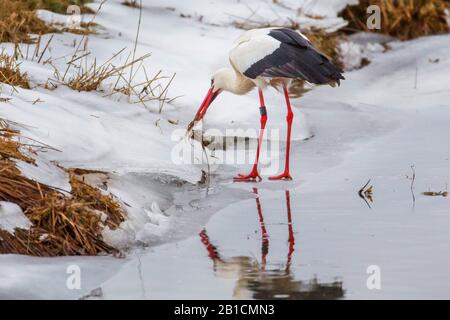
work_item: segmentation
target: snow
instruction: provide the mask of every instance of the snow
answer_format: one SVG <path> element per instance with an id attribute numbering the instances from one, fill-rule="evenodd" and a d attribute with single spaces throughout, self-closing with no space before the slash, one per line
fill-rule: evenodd
<path id="1" fill-rule="evenodd" d="M 361 68 L 372 60 L 377 53 L 381 53 L 389 50 L 389 44 L 387 43 L 394 41 L 395 39 L 387 35 L 365 32 L 357 32 L 347 37 L 338 43 L 337 48 L 341 62 L 345 71 L 349 71 Z"/>
<path id="2" fill-rule="evenodd" d="M 0 294 L 0 299 L 77 299 L 82 296 L 87 294 L 92 290 L 91 286 L 95 287 L 99 285 L 119 270 L 124 260 L 111 257 L 85 257 L 82 259 L 76 257 L 48 258 L 39 258 L 26 256 L 12 255 L 0 255 L 1 265 L 0 281 L 1 285 Z M 71 289 L 67 286 L 68 272 L 73 265 L 80 267 L 81 273 L 81 285 L 80 289 Z"/>
<path id="3" fill-rule="evenodd" d="M 108 190 L 118 197 L 128 205 L 127 212 L 127 220 L 122 224 L 120 229 L 112 231 L 108 229 L 103 230 L 103 235 L 105 240 L 116 247 L 126 249 L 132 243 L 142 243 L 147 244 L 162 236 L 168 231 L 170 222 L 168 217 L 162 212 L 157 200 L 163 204 L 170 202 L 170 200 L 163 200 L 164 194 L 159 195 L 156 189 L 161 188 L 150 174 L 138 174 L 134 173 L 120 176 L 113 175 L 108 182 Z"/>
<path id="4" fill-rule="evenodd" d="M 27 229 L 31 226 L 31 222 L 28 219 L 23 213 L 22 209 L 18 205 L 14 203 L 4 201 L 0 201 L 0 229 L 4 230 L 14 235 L 15 228 Z"/>
<path id="5" fill-rule="evenodd" d="M 190 152 L 193 142 L 184 139 L 184 130 L 199 106 L 209 86 L 210 76 L 219 68 L 228 66 L 228 50 L 242 31 L 229 25 L 238 17 L 247 17 L 256 8 L 255 18 L 266 21 L 283 17 L 308 22 L 305 14 L 326 16 L 322 22 L 331 27 L 343 23 L 335 12 L 351 1 L 282 1 L 284 6 L 302 9 L 300 14 L 281 5 L 271 6 L 261 1 L 204 1 L 184 2 L 170 0 L 145 2 L 137 56 L 151 52 L 151 56 L 145 63 L 151 73 L 177 74 L 168 94 L 178 98 L 158 113 L 159 104 L 151 104 L 149 110 L 117 96 L 104 97 L 105 93 L 77 93 L 63 86 L 51 91 L 39 85 L 54 75 L 52 66 L 25 60 L 21 66 L 31 77 L 34 90 L 19 90 L 8 103 L 0 103 L 0 117 L 16 122 L 23 135 L 54 147 L 38 154 L 38 167 L 19 163 L 19 167 L 27 176 L 68 191 L 67 174 L 55 165 L 101 170 L 107 174 L 91 178 L 94 184 L 106 181 L 107 189 L 121 201 L 129 217 L 116 232 L 105 228 L 103 235 L 108 242 L 126 250 L 127 258 L 98 257 L 37 258 L 12 255 L 0 255 L 0 297 L 11 298 L 77 299 L 93 291 L 102 293 L 95 298 L 158 298 L 221 299 L 255 297 L 246 280 L 246 262 L 261 263 L 261 235 L 253 188 L 257 187 L 269 235 L 268 272 L 276 278 L 287 264 L 288 244 L 285 190 L 290 190 L 295 244 L 289 281 L 306 283 L 316 277 L 322 284 L 341 279 L 345 292 L 344 298 L 446 298 L 450 279 L 447 270 L 449 259 L 445 253 L 448 236 L 448 198 L 422 196 L 421 191 L 444 190 L 450 178 L 448 146 L 450 35 L 426 37 L 406 42 L 389 42 L 390 50 L 383 52 L 380 45 L 390 40 L 364 35 L 352 36 L 344 46 L 347 51 L 349 69 L 357 67 L 362 57 L 370 57 L 369 66 L 345 74 L 346 79 L 339 88 L 320 87 L 291 102 L 295 111 L 291 166 L 294 181 L 251 184 L 232 184 L 232 176 L 251 167 L 233 163 L 222 164 L 220 160 L 234 154 L 232 148 L 210 152 L 212 177 L 208 188 L 196 185 L 205 166 L 175 161 L 174 150 Z M 240 143 L 248 136 L 253 147 L 259 123 L 257 94 L 238 97 L 224 93 L 214 103 L 202 124 L 207 137 L 227 137 Z M 89 52 L 101 63 L 123 48 L 128 49 L 116 58 L 115 63 L 124 62 L 134 45 L 139 10 L 123 6 L 117 0 L 107 2 L 96 20 L 101 26 L 98 34 L 89 37 Z M 269 89 L 266 94 L 269 119 L 267 133 L 278 133 L 280 140 L 272 139 L 272 151 L 262 154 L 262 174 L 272 174 L 281 171 L 283 165 L 285 118 L 284 96 Z M 74 52 L 73 44 L 80 36 L 64 33 L 55 35 L 51 50 L 44 57 L 61 57 Z M 215 270 L 198 235 L 204 227 L 225 262 Z M 371 265 L 379 265 L 382 275 L 382 290 L 370 290 L 366 287 L 367 269 Z M 67 267 L 78 265 L 82 271 L 81 290 L 71 290 L 66 286 Z M 370 179 L 374 187 L 374 201 L 370 210 L 356 192 Z M 250 276 L 264 284 L 267 273 L 252 269 Z M 62 18 L 47 12 L 40 12 L 49 21 Z M 56 67 L 65 68 L 64 58 L 55 61 Z M 411 191 L 412 164 L 417 172 Z M 2 96 L 12 89 L 3 85 Z M 140 72 L 135 81 L 144 80 Z M 38 98 L 45 102 L 33 104 Z"/>
<path id="6" fill-rule="evenodd" d="M 338 0 L 334 1 L 318 0 L 303 0 L 299 1 L 293 0 L 285 0 L 281 2 L 290 6 L 288 7 L 294 8 L 297 6 L 303 12 L 311 16 L 317 16 L 334 18 L 338 16 L 338 13 L 342 11 L 347 5 L 354 5 L 358 4 L 359 0 Z"/>
<path id="7" fill-rule="evenodd" d="M 385 51 L 385 47 L 378 43 L 368 43 L 364 45 L 355 42 L 349 41 L 345 41 L 338 44 L 338 48 L 341 57 L 341 61 L 344 67 L 344 70 L 349 71 L 363 67 L 365 62 L 371 63 L 370 62 L 374 55 L 374 53 L 381 52 Z"/>
<path id="8" fill-rule="evenodd" d="M 323 0 L 284 0 L 273 3 L 271 1 L 249 0 L 235 0 L 231 1 L 223 0 L 197 0 L 186 2 L 182 2 L 175 0 L 158 0 L 152 2 L 152 6 L 156 8 L 166 8 L 173 11 L 177 14 L 190 19 L 198 20 L 206 24 L 223 26 L 227 26 L 234 22 L 244 22 L 251 25 L 255 24 L 290 25 L 293 23 L 299 23 L 304 29 L 317 28 L 326 30 L 332 32 L 348 24 L 345 20 L 337 16 L 340 11 L 348 4 L 357 4 L 359 0 L 337 0 L 332 2 Z"/>

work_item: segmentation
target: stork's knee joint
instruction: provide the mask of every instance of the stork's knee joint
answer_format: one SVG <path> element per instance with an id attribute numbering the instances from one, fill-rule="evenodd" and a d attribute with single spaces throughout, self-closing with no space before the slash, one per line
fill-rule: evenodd
<path id="1" fill-rule="evenodd" d="M 267 121 L 267 116 L 261 116 L 260 123 L 261 121 L 261 127 L 264 128 Z"/>
<path id="2" fill-rule="evenodd" d="M 294 116 L 293 112 L 288 112 L 286 119 L 288 122 L 292 122 L 292 121 L 294 117 Z"/>

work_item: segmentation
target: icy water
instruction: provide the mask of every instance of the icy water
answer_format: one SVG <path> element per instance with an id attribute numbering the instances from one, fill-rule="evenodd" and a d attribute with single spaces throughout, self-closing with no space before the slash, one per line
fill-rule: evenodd
<path id="1" fill-rule="evenodd" d="M 428 297 L 445 298 L 448 293 L 449 286 L 447 243 L 448 220 L 445 199 L 441 198 L 430 199 L 418 197 L 414 208 L 409 192 L 399 192 L 393 200 L 373 199 L 388 202 L 378 208 L 375 202 L 370 210 L 358 196 L 357 192 L 337 191 L 335 195 L 312 194 L 286 190 L 257 189 L 245 186 L 238 189 L 248 193 L 252 198 L 232 204 L 217 212 L 197 235 L 184 240 L 150 249 L 131 262 L 102 286 L 104 298 L 148 298 L 237 299 L 243 298 L 260 299 L 312 299 Z M 367 282 L 374 267 L 380 270 L 380 289 L 369 289 Z M 423 206 L 428 200 L 437 203 L 436 211 Z"/>
<path id="2" fill-rule="evenodd" d="M 338 274 L 323 280 L 313 274 L 302 278 L 301 260 L 302 244 L 298 239 L 302 221 L 298 205 L 292 205 L 296 197 L 292 197 L 289 190 L 277 191 L 243 187 L 240 192 L 248 192 L 250 199 L 231 205 L 215 214 L 205 227 L 195 236 L 183 241 L 155 248 L 139 257 L 136 262 L 125 267 L 116 279 L 102 286 L 105 298 L 116 297 L 126 298 L 137 287 L 142 298 L 226 298 L 275 299 L 331 299 L 342 298 L 345 294 L 341 278 Z M 127 285 L 123 281 L 122 276 L 127 279 Z M 221 194 L 231 191 L 224 189 Z M 156 256 L 159 261 L 152 261 Z M 223 232 L 225 224 L 227 231 Z M 120 283 L 120 289 L 115 287 Z"/>
<path id="3" fill-rule="evenodd" d="M 213 183 L 209 195 L 196 201 L 197 209 L 189 213 L 189 218 L 181 221 L 196 220 L 196 213 L 211 209 L 215 213 L 202 225 L 190 226 L 195 233 L 187 238 L 152 248 L 140 254 L 101 286 L 103 298 L 197 299 L 236 299 L 243 298 L 312 299 L 447 298 L 450 287 L 448 236 L 450 225 L 448 198 L 440 196 L 430 197 L 421 193 L 430 190 L 445 190 L 450 174 L 448 165 L 449 149 L 436 147 L 426 141 L 433 140 L 435 144 L 448 145 L 442 133 L 448 125 L 438 108 L 428 110 L 426 114 L 391 112 L 389 122 L 379 120 L 384 113 L 367 106 L 363 109 L 375 112 L 356 113 L 360 121 L 355 121 L 355 109 L 344 107 L 336 107 L 334 122 L 337 128 L 320 128 L 321 112 L 316 110 L 317 132 L 314 139 L 293 144 L 293 174 L 296 180 L 289 182 L 232 183 L 232 175 L 238 168 L 229 168 L 219 173 L 220 180 Z M 370 178 L 371 193 L 363 199 L 357 194 Z"/>
<path id="4" fill-rule="evenodd" d="M 226 167 L 216 173 L 208 190 L 197 185 L 186 188 L 167 186 L 173 193 L 173 205 L 165 210 L 172 218 L 172 228 L 149 248 L 135 249 L 124 259 L 109 257 L 42 259 L 9 255 L 1 256 L 0 292 L 2 297 L 27 298 L 162 299 L 320 299 L 349 299 L 448 298 L 450 287 L 448 236 L 450 225 L 449 198 L 423 195 L 425 191 L 444 191 L 450 176 L 450 149 L 435 146 L 448 146 L 447 137 L 441 133 L 448 131 L 448 121 L 439 108 L 429 108 L 425 114 L 420 111 L 402 112 L 390 111 L 389 122 L 382 120 L 384 113 L 367 106 L 360 106 L 364 113 L 346 106 L 334 106 L 334 128 L 321 126 L 328 114 L 316 106 L 310 121 L 316 130 L 314 138 L 293 144 L 292 171 L 295 181 L 288 182 L 232 183 L 232 176 L 244 168 Z M 82 269 L 82 286 L 80 290 L 67 289 L 67 266 L 76 264 Z M 358 191 L 370 178 L 372 193 L 365 201 L 358 195 Z"/>
<path id="5" fill-rule="evenodd" d="M 260 252 L 250 253 L 254 246 L 253 242 L 247 256 L 240 247 L 228 248 L 220 248 L 209 238 L 206 227 L 199 235 L 201 240 L 212 262 L 212 267 L 216 276 L 220 278 L 235 277 L 236 283 L 233 293 L 233 298 L 244 297 L 259 299 L 332 299 L 344 297 L 344 293 L 341 281 L 337 279 L 331 282 L 325 283 L 315 277 L 306 281 L 298 280 L 295 274 L 297 266 L 292 267 L 292 260 L 296 250 L 296 242 L 295 238 L 297 228 L 293 221 L 293 216 L 291 206 L 291 196 L 289 190 L 285 190 L 285 201 L 273 200 L 277 206 L 272 206 L 269 212 L 264 211 L 257 188 L 251 189 L 255 195 L 255 206 L 252 211 L 249 207 L 248 214 L 253 215 L 255 220 L 259 222 L 260 229 L 254 231 L 254 235 L 245 232 L 246 240 L 238 234 L 229 236 L 243 241 L 260 242 Z M 285 257 L 280 256 L 276 251 L 277 249 L 285 253 Z M 229 256 L 224 257 L 220 254 L 223 249 Z M 271 223 L 266 221 L 268 219 L 276 219 Z M 275 232 L 270 235 L 269 230 Z M 286 248 L 280 247 L 284 243 Z"/>

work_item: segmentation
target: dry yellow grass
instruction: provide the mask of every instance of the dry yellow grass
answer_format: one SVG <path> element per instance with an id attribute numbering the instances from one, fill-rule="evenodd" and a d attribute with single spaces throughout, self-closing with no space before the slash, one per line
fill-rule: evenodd
<path id="1" fill-rule="evenodd" d="M 81 22 L 79 26 L 76 28 L 71 28 L 67 27 L 62 23 L 55 23 L 51 25 L 58 29 L 55 31 L 74 33 L 72 34 L 85 35 L 96 34 L 96 30 L 95 29 L 98 25 L 97 23 L 93 22 Z"/>
<path id="2" fill-rule="evenodd" d="M 14 160 L 12 159 L 19 160 L 32 164 L 34 164 L 34 160 L 32 157 L 25 155 L 21 152 L 21 145 L 16 141 L 12 139 L 20 133 L 17 131 L 13 130 L 8 127 L 4 121 L 0 121 L 0 160 L 5 161 Z"/>
<path id="3" fill-rule="evenodd" d="M 21 152 L 21 145 L 13 138 L 20 133 L 9 128 L 1 121 L 0 140 L 0 200 L 12 202 L 18 204 L 33 225 L 29 230 L 20 229 L 16 228 L 15 233 L 11 234 L 4 230 L 0 230 L 0 253 L 11 253 L 38 256 L 87 255 L 95 255 L 101 253 L 117 253 L 118 251 L 103 241 L 101 233 L 105 225 L 115 230 L 124 218 L 124 212 L 118 203 L 111 196 L 102 194 L 100 190 L 85 183 L 75 174 L 70 174 L 70 182 L 72 189 L 69 195 L 44 184 L 39 183 L 22 175 L 16 166 L 15 161 L 20 160 L 33 164 L 33 158 L 25 155 Z"/>
<path id="4" fill-rule="evenodd" d="M 22 73 L 19 68 L 19 65 L 14 56 L 8 56 L 3 50 L 0 54 L 0 82 L 8 84 L 12 86 L 18 86 L 27 89 L 31 88 L 30 87 L 26 73 Z"/>
<path id="5" fill-rule="evenodd" d="M 51 11 L 62 14 L 67 14 L 67 9 L 69 5 L 77 5 L 81 8 L 81 14 L 94 13 L 89 7 L 85 6 L 85 4 L 91 2 L 90 0 L 19 0 L 26 3 L 32 9 L 43 9 Z"/>
<path id="6" fill-rule="evenodd" d="M 11 42 L 16 43 L 21 42 L 30 43 L 35 41 L 29 34 L 42 34 L 59 31 L 55 28 L 48 25 L 36 16 L 36 9 L 44 9 L 59 13 L 65 14 L 69 5 L 74 4 L 79 5 L 82 13 L 93 13 L 93 11 L 84 5 L 90 1 L 84 0 L 0 0 L 0 42 Z M 64 30 L 72 32 L 73 31 L 80 32 L 77 28 L 74 30 Z M 84 28 L 84 33 L 89 28 Z"/>
<path id="7" fill-rule="evenodd" d="M 381 28 L 380 32 L 396 37 L 402 40 L 406 40 L 428 35 L 448 33 L 450 29 L 446 19 L 445 9 L 450 9 L 450 1 L 446 0 L 360 0 L 359 5 L 346 7 L 341 14 L 343 18 L 350 22 L 347 28 L 355 30 L 369 31 L 366 24 L 367 17 L 366 8 L 371 5 L 378 5 L 381 10 Z"/>
<path id="8" fill-rule="evenodd" d="M 61 29 L 61 31 L 76 34 L 83 35 L 96 34 L 96 32 L 94 28 L 98 25 L 97 24 L 93 22 L 85 23 L 86 22 L 81 22 L 79 28 L 65 28 Z"/>
<path id="9" fill-rule="evenodd" d="M 138 0 L 126 0 L 122 2 L 122 6 L 123 5 L 135 8 L 140 8 L 140 5 Z"/>
<path id="10" fill-rule="evenodd" d="M 73 90 L 80 91 L 95 91 L 99 90 L 102 83 L 107 79 L 117 75 L 117 71 L 113 67 L 109 66 L 103 66 L 97 67 L 95 61 L 89 69 L 85 70 L 80 68 L 78 73 L 69 79 L 66 85 Z"/>
<path id="11" fill-rule="evenodd" d="M 33 40 L 29 34 L 42 34 L 52 32 L 55 29 L 47 25 L 37 17 L 35 11 L 29 7 L 29 5 L 23 1 L 5 0 L 0 0 L 0 42 L 32 42 Z"/>
<path id="12" fill-rule="evenodd" d="M 124 52 L 125 48 L 115 54 L 103 64 L 98 65 L 96 59 L 90 59 L 89 53 L 78 57 L 74 56 L 65 71 L 54 68 L 54 78 L 48 80 L 45 87 L 49 89 L 55 88 L 59 85 L 64 85 L 79 92 L 84 91 L 88 92 L 93 91 L 105 92 L 105 97 L 121 94 L 127 96 L 129 103 L 139 103 L 148 108 L 147 102 L 152 101 L 159 101 L 159 112 L 161 112 L 165 103 L 169 103 L 178 97 L 172 98 L 168 97 L 168 90 L 175 76 L 164 76 L 161 70 L 150 77 L 142 63 L 151 55 L 148 54 L 138 57 L 129 62 L 130 55 L 124 64 L 117 65 L 112 62 L 120 53 Z M 133 81 L 137 72 L 141 71 L 146 78 L 142 81 Z M 71 73 L 70 70 L 75 70 L 75 73 Z M 106 82 L 106 86 L 102 85 Z"/>

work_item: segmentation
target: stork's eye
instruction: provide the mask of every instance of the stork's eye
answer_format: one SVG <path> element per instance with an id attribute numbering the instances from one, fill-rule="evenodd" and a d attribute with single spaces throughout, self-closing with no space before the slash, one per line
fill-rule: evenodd
<path id="1" fill-rule="evenodd" d="M 211 79 L 211 86 L 215 85 L 214 84 L 214 79 Z"/>

